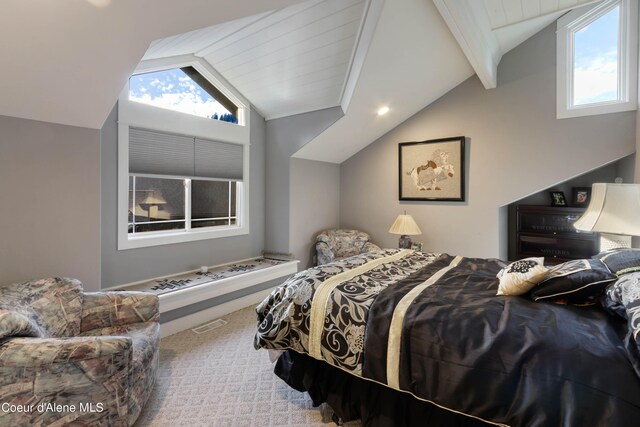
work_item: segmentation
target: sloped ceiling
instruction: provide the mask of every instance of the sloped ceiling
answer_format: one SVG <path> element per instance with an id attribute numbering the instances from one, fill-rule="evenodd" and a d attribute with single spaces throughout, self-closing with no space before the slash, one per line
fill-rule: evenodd
<path id="1" fill-rule="evenodd" d="M 601 0 L 437 0 L 432 0 L 486 89 L 497 87 L 497 67 L 503 55 L 554 21 L 564 13 L 574 8 L 601 1 Z"/>
<path id="2" fill-rule="evenodd" d="M 118 95 L 140 60 L 183 55 L 188 51 L 207 60 L 269 119 L 339 105 L 346 111 L 344 117 L 297 152 L 296 157 L 340 163 L 416 113 L 476 72 L 487 88 L 496 86 L 498 62 L 503 54 L 554 20 L 568 8 L 595 2 L 590 0 L 413 0 L 236 0 L 231 2 L 218 0 L 36 0 L 5 0 L 0 15 L 0 57 L 4 58 L 0 75 L 0 115 L 12 116 L 98 129 L 102 126 Z M 377 109 L 386 104 L 392 109 L 386 116 L 376 116 Z"/>
<path id="3" fill-rule="evenodd" d="M 565 12 L 570 9 L 599 1 L 600 0 L 484 0 L 481 2 L 476 1 L 473 3 L 482 3 L 486 11 L 490 21 L 490 28 L 494 30 L 547 15 Z"/>
<path id="4" fill-rule="evenodd" d="M 417 112 L 472 75 L 473 70 L 434 5 L 431 1 L 395 0 L 385 2 L 373 37 L 350 103 L 343 117 L 296 153 L 294 157 L 337 163 L 342 162 Z M 390 110 L 385 116 L 376 116 L 377 109 L 387 104 Z"/>
<path id="5" fill-rule="evenodd" d="M 0 57 L 2 61 L 0 72 L 0 115 L 10 116 L 91 128 L 101 128 L 124 85 L 153 40 L 295 4 L 298 0 L 236 0 L 232 1 L 212 0 L 55 0 L 26 1 L 22 0 L 4 0 L 0 17 Z"/>
<path id="6" fill-rule="evenodd" d="M 244 96 L 267 120 L 340 105 L 347 76 L 366 9 L 367 0 L 311 0 L 279 10 L 252 16 L 155 41 L 144 56 L 143 61 L 190 54 L 204 59 Z"/>
<path id="7" fill-rule="evenodd" d="M 593 0 L 440 0 L 418 2 L 407 0 L 386 1 L 350 105 L 341 119 L 297 152 L 294 157 L 338 163 L 342 162 L 456 86 L 475 72 L 488 90 L 497 86 L 497 67 L 503 55 L 548 25 L 571 8 L 597 2 Z M 390 113 L 381 117 L 375 115 L 376 110 L 384 104 L 390 106 Z"/>

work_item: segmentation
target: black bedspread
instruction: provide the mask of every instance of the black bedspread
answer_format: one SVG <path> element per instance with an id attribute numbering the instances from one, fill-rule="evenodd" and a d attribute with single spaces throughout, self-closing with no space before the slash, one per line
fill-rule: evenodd
<path id="1" fill-rule="evenodd" d="M 622 340 L 626 331 L 624 323 L 598 308 L 575 307 L 533 302 L 524 297 L 496 297 L 497 283 L 496 274 L 504 264 L 499 261 L 448 256 L 419 258 L 415 255 L 387 251 L 362 261 L 298 274 L 280 287 L 258 307 L 260 325 L 256 339 L 256 347 L 291 349 L 311 356 L 378 386 L 400 391 L 472 422 L 517 426 L 640 426 L 640 382 L 628 360 Z M 346 279 L 329 281 L 330 291 L 319 291 L 330 277 L 330 268 Z M 366 271 L 361 275 L 347 275 L 356 268 Z M 351 401 L 347 396 L 342 396 L 342 402 Z"/>
<path id="2" fill-rule="evenodd" d="M 411 303 L 404 318 L 399 361 L 399 388 L 448 408 L 498 423 L 527 426 L 588 426 L 592 425 L 629 426 L 640 424 L 640 382 L 634 374 L 621 341 L 625 333 L 624 325 L 598 308 L 574 307 L 532 302 L 522 297 L 496 297 L 496 274 L 501 266 L 490 260 L 465 258 L 436 282 L 422 291 Z M 381 292 L 371 306 L 365 339 L 363 377 L 388 384 L 386 368 L 390 326 L 394 308 L 407 292 L 452 261 L 453 257 L 443 256 L 432 264 Z"/>

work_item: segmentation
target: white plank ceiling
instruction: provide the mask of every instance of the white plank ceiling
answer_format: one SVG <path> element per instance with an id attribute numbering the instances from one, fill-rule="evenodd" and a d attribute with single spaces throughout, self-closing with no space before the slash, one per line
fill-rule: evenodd
<path id="1" fill-rule="evenodd" d="M 440 13 L 485 87 L 488 89 L 497 87 L 497 67 L 503 55 L 554 21 L 568 10 L 599 2 L 603 0 L 437 0 L 433 0 Z"/>
<path id="2" fill-rule="evenodd" d="M 142 59 L 149 60 L 189 54 L 203 58 L 245 97 L 267 120 L 340 105 L 345 84 L 366 10 L 367 0 L 311 0 L 278 10 L 252 16 L 155 41 Z"/>
<path id="3" fill-rule="evenodd" d="M 489 17 L 492 30 L 494 30 L 524 21 L 559 12 L 564 12 L 577 7 L 596 2 L 600 0 L 483 0 L 484 6 Z"/>

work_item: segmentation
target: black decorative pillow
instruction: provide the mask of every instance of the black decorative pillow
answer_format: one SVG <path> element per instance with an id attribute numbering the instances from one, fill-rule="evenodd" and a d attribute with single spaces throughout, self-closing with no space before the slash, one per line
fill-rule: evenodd
<path id="1" fill-rule="evenodd" d="M 640 376 L 640 272 L 626 274 L 621 277 L 613 284 L 607 288 L 605 296 L 603 299 L 603 305 L 610 311 L 626 319 L 628 323 L 628 332 L 624 341 L 626 349 L 629 355 L 637 374 Z"/>
<path id="2" fill-rule="evenodd" d="M 592 257 L 601 261 L 608 267 L 610 271 L 619 276 L 625 274 L 640 271 L 640 249 L 624 248 L 617 249 L 614 249 L 602 252 Z"/>
<path id="3" fill-rule="evenodd" d="M 610 272 L 604 263 L 595 259 L 589 260 L 574 260 L 559 264 L 551 268 L 546 278 L 531 292 L 531 296 L 534 301 L 564 301 L 571 304 L 587 304 L 594 303 L 603 293 L 607 285 L 617 279 L 616 275 Z"/>
<path id="4" fill-rule="evenodd" d="M 496 277 L 500 279 L 499 287 L 497 295 L 521 295 L 528 292 L 546 277 L 548 270 L 543 264 L 545 258 L 528 258 L 516 261 L 508 265 L 499 272 Z"/>

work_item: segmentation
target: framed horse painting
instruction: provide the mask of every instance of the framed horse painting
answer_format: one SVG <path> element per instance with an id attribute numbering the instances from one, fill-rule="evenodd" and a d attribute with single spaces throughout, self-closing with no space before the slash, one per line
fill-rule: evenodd
<path id="1" fill-rule="evenodd" d="M 424 141 L 399 143 L 399 200 L 404 201 L 465 201 L 464 178 L 465 164 L 464 160 L 465 146 L 465 136 L 458 136 Z"/>

